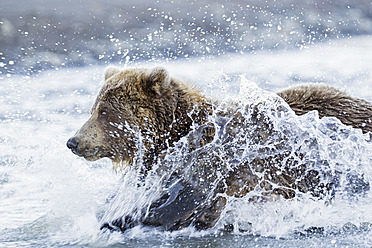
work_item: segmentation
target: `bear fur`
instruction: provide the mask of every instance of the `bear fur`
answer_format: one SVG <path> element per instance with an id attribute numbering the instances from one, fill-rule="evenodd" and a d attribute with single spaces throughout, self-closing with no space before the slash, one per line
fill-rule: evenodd
<path id="1" fill-rule="evenodd" d="M 124 231 L 138 224 L 163 227 L 167 230 L 176 230 L 186 226 L 192 225 L 199 229 L 209 228 L 214 226 L 224 208 L 228 197 L 242 197 L 259 188 L 263 193 L 260 197 L 252 196 L 249 200 L 256 201 L 280 197 L 291 199 L 298 193 L 310 192 L 315 196 L 320 197 L 331 191 L 337 181 L 327 170 L 323 172 L 311 168 L 308 162 L 304 160 L 305 154 L 291 152 L 288 147 L 286 134 L 275 130 L 274 125 L 267 117 L 268 103 L 262 102 L 242 107 L 232 103 L 223 104 L 215 103 L 201 94 L 197 89 L 170 76 L 166 69 L 160 67 L 123 69 L 115 67 L 108 67 L 105 73 L 105 82 L 91 110 L 91 117 L 72 138 L 68 140 L 67 145 L 75 154 L 91 161 L 108 156 L 116 164 L 141 165 L 139 169 L 144 178 L 157 164 L 156 174 L 161 174 L 165 190 L 162 195 L 150 205 L 147 213 L 139 217 L 125 216 L 104 224 L 102 228 Z M 335 88 L 324 85 L 308 85 L 294 87 L 280 92 L 272 98 L 274 103 L 284 100 L 299 116 L 313 110 L 318 110 L 320 117 L 327 116 L 335 117 L 345 124 L 362 129 L 363 133 L 372 132 L 372 104 L 364 100 L 353 98 Z M 257 150 L 257 157 L 237 162 L 236 158 L 245 154 L 238 147 L 242 145 L 252 147 L 258 144 L 267 145 L 267 150 Z M 174 146 L 185 139 L 187 144 L 183 146 L 179 163 L 184 165 L 170 170 L 169 161 L 177 151 Z M 275 114 L 286 115 L 289 111 L 280 104 L 274 110 Z M 251 117 L 247 122 L 242 113 L 248 111 Z M 215 121 L 211 123 L 211 115 Z"/>
<path id="2" fill-rule="evenodd" d="M 277 94 L 284 99 L 295 112 L 298 115 L 302 115 L 313 110 L 317 110 L 320 118 L 327 116 L 332 116 L 338 118 L 343 123 L 360 129 L 365 133 L 372 132 L 372 119 L 371 115 L 372 111 L 372 104 L 362 99 L 354 98 L 335 88 L 324 84 L 312 84 L 308 85 L 301 85 L 284 90 Z"/>

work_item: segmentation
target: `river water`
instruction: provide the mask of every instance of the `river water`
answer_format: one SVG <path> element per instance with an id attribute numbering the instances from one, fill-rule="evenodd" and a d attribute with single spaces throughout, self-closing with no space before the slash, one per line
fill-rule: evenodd
<path id="1" fill-rule="evenodd" d="M 1 75 L 0 96 L 0 247 L 368 247 L 372 246 L 371 230 L 372 216 L 372 195 L 370 191 L 350 198 L 338 197 L 330 205 L 324 201 L 309 198 L 278 201 L 256 204 L 243 200 L 230 203 L 228 211 L 221 218 L 221 223 L 232 219 L 234 223 L 250 231 L 227 233 L 217 227 L 210 230 L 200 231 L 189 228 L 173 232 L 164 232 L 155 228 L 137 227 L 123 234 L 99 231 L 101 218 L 112 205 L 111 198 L 115 195 L 122 194 L 124 205 L 136 199 L 137 195 L 122 187 L 128 178 L 114 172 L 110 161 L 105 159 L 94 162 L 88 162 L 72 154 L 65 145 L 68 138 L 73 135 L 89 116 L 89 110 L 103 82 L 103 66 L 83 67 L 47 70 L 36 75 L 24 75 L 5 74 Z M 156 63 L 167 67 L 172 75 L 196 85 L 208 96 L 219 99 L 239 97 L 239 86 L 242 76 L 265 90 L 274 92 L 297 83 L 322 82 L 338 87 L 357 97 L 372 101 L 372 39 L 366 35 L 355 38 L 332 40 L 302 49 L 282 50 L 271 52 L 263 50 L 252 54 L 228 54 L 207 59 L 195 58 L 170 62 Z M 363 174 L 366 181 L 372 184 L 372 145 L 360 131 L 352 129 L 354 140 L 340 136 L 340 142 L 334 146 L 334 162 L 346 157 L 350 159 L 339 167 L 344 173 L 354 169 Z M 314 125 L 326 124 L 335 120 L 319 120 L 308 115 L 297 121 L 304 124 L 313 119 Z M 154 66 L 154 62 L 135 62 L 118 66 Z M 310 234 L 304 230 L 313 227 L 322 227 L 323 232 Z M 325 137 L 323 141 L 328 144 L 329 140 Z"/>

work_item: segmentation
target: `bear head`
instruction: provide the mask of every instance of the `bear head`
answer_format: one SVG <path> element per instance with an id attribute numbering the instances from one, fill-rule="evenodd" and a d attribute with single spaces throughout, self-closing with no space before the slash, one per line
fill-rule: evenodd
<path id="1" fill-rule="evenodd" d="M 196 90 L 171 78 L 167 70 L 161 67 L 124 69 L 115 67 L 108 67 L 105 72 L 105 82 L 91 110 L 91 116 L 88 120 L 73 137 L 68 140 L 67 145 L 73 153 L 90 161 L 105 157 L 109 158 L 115 162 L 131 163 L 136 156 L 149 160 L 156 158 L 160 153 L 175 141 L 186 135 L 190 130 L 193 121 L 190 112 L 203 99 Z"/>

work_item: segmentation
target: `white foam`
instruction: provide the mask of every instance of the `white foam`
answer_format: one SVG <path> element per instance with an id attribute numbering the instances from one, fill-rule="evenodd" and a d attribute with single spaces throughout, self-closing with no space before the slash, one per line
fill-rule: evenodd
<path id="1" fill-rule="evenodd" d="M 114 173 L 110 162 L 106 160 L 90 163 L 74 155 L 65 147 L 65 143 L 89 116 L 89 110 L 103 81 L 103 67 L 95 67 L 44 72 L 41 76 L 31 77 L 14 76 L 2 80 L 0 87 L 1 96 L 0 101 L 0 215 L 0 236 L 2 240 L 12 237 L 30 239 L 41 239 L 53 243 L 102 244 L 106 245 L 120 242 L 124 236 L 116 233 L 111 234 L 99 232 L 100 219 L 106 212 L 105 218 L 115 217 L 132 211 L 136 204 L 145 204 L 150 193 L 137 192 L 130 186 L 130 173 L 121 181 L 120 176 Z M 196 83 L 210 96 L 221 99 L 234 98 L 245 102 L 250 101 L 248 91 L 259 91 L 258 96 L 266 97 L 272 94 L 261 89 L 273 91 L 295 83 L 298 78 L 303 82 L 320 80 L 347 90 L 350 94 L 372 100 L 371 38 L 363 37 L 342 41 L 338 44 L 321 44 L 304 51 L 286 51 L 274 53 L 260 52 L 254 55 L 230 55 L 200 62 L 180 62 L 165 65 L 174 76 Z M 262 236 L 286 237 L 296 231 L 320 225 L 328 230 L 342 229 L 349 221 L 359 227 L 364 222 L 372 222 L 372 197 L 370 191 L 363 197 L 351 200 L 341 194 L 332 204 L 309 198 L 254 204 L 244 198 L 230 202 L 216 228 L 228 222 Z M 365 141 L 366 135 L 342 125 L 333 119 L 318 119 L 315 113 L 310 113 L 302 117 L 285 119 L 276 123 L 284 129 L 287 125 L 294 125 L 293 133 L 300 130 L 306 130 L 317 139 L 321 148 L 318 155 L 332 162 L 330 166 L 335 170 L 360 172 L 368 182 L 372 183 L 372 144 Z M 126 238 L 146 238 L 157 235 L 171 239 L 178 235 L 195 236 L 215 233 L 216 229 L 200 232 L 190 228 L 172 233 L 138 227 L 127 234 Z M 327 125 L 336 125 L 350 134 L 346 137 L 336 132 L 339 142 L 329 139 Z M 115 193 L 118 197 L 108 205 L 105 200 Z M 245 92 L 239 96 L 240 83 Z M 371 242 L 370 235 L 362 242 Z"/>

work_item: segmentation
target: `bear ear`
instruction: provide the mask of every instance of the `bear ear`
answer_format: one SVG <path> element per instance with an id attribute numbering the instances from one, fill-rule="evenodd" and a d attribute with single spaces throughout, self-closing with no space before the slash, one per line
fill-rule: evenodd
<path id="1" fill-rule="evenodd" d="M 121 68 L 113 66 L 110 66 L 106 68 L 105 71 L 104 76 L 105 74 L 105 80 L 106 80 L 112 76 L 119 73 L 120 71 L 121 73 Z"/>
<path id="2" fill-rule="evenodd" d="M 145 90 L 148 92 L 153 92 L 159 95 L 161 95 L 162 91 L 162 89 L 170 83 L 170 77 L 168 71 L 163 67 L 158 66 L 158 67 L 153 68 L 148 70 L 148 71 L 145 76 Z"/>

